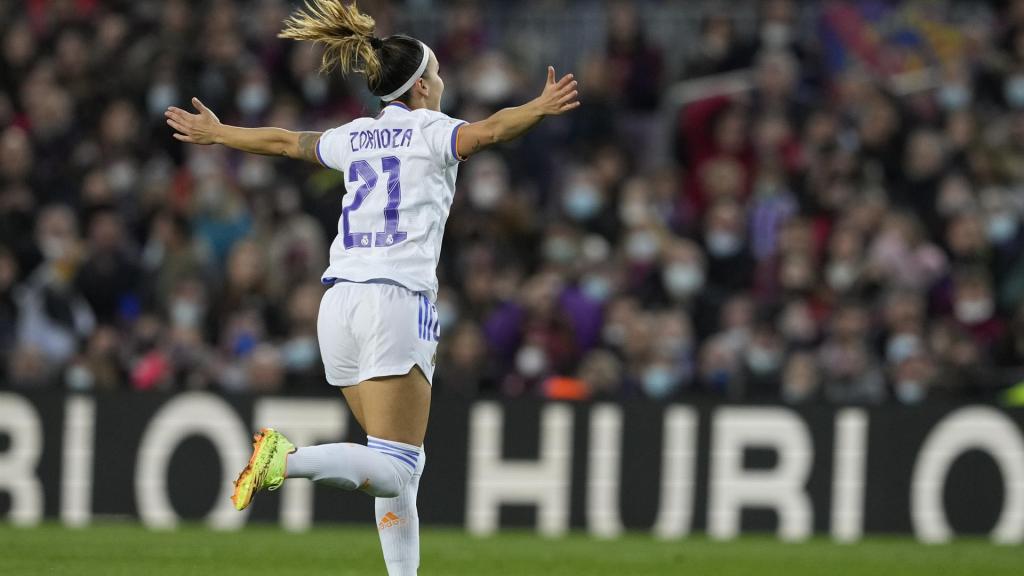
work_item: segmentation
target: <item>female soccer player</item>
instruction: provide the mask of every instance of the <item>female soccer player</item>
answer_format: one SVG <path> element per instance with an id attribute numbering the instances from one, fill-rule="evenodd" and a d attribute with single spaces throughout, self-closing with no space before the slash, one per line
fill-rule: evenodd
<path id="1" fill-rule="evenodd" d="M 367 433 L 368 445 L 345 443 L 296 448 L 280 433 L 267 427 L 255 435 L 253 456 L 238 478 L 232 500 L 240 511 L 249 505 L 258 490 L 279 488 L 285 478 L 304 478 L 348 490 L 360 490 L 376 497 L 376 518 L 389 575 L 415 574 L 420 560 L 416 495 L 425 460 L 422 448 L 428 417 L 434 360 L 439 331 L 435 301 L 438 284 L 436 272 L 445 224 L 453 200 L 458 163 L 488 146 L 516 138 L 547 116 L 561 114 L 579 106 L 575 81 L 570 73 L 556 82 L 554 67 L 548 67 L 546 84 L 540 96 L 521 106 L 504 109 L 481 122 L 469 123 L 450 118 L 439 111 L 444 86 L 435 55 L 424 43 L 407 36 L 374 37 L 375 20 L 338 0 L 314 0 L 286 20 L 282 37 L 324 44 L 323 71 L 338 65 L 344 73 L 365 73 L 370 91 L 385 104 L 377 118 L 361 118 L 325 132 L 293 132 L 276 128 L 243 128 L 225 125 L 195 97 L 192 101 L 196 115 L 172 106 L 165 114 L 177 140 L 200 145 L 218 144 L 253 153 L 303 159 L 346 173 L 347 188 L 336 236 L 330 249 L 330 263 L 321 280 L 327 286 L 318 317 L 319 344 L 329 384 L 340 387 L 357 421 Z"/>

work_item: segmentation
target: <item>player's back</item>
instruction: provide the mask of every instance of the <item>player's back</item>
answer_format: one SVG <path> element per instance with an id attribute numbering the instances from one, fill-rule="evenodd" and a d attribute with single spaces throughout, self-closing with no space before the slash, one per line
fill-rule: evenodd
<path id="1" fill-rule="evenodd" d="M 391 103 L 375 118 L 360 118 L 321 135 L 317 152 L 323 164 L 345 174 L 346 191 L 336 237 L 330 250 L 330 264 L 323 277 L 325 282 L 344 280 L 357 282 L 378 281 L 396 282 L 416 292 L 426 292 L 433 298 L 437 289 L 436 271 L 445 224 L 453 198 L 458 162 L 455 146 L 458 122 L 439 112 L 422 109 L 410 110 L 400 103 Z"/>

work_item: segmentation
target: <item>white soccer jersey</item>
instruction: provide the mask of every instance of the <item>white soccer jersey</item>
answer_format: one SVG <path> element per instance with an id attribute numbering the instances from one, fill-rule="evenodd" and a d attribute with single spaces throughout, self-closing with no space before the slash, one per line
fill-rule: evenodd
<path id="1" fill-rule="evenodd" d="M 347 191 L 338 225 L 338 233 L 330 248 L 330 263 L 322 278 L 325 285 L 340 280 L 356 282 L 387 281 L 397 283 L 415 292 L 426 292 L 432 301 L 436 299 L 438 284 L 436 274 L 445 226 L 453 199 L 459 160 L 456 149 L 457 129 L 463 122 L 439 112 L 423 109 L 412 111 L 400 103 L 390 103 L 377 118 L 361 118 L 323 133 L 316 149 L 321 163 L 345 174 Z"/>

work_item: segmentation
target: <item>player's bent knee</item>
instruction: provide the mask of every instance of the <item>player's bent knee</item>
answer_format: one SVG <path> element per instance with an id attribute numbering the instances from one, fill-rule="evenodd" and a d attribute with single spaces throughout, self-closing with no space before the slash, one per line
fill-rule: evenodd
<path id="1" fill-rule="evenodd" d="M 386 457 L 382 460 L 388 463 L 392 473 L 365 486 L 364 491 L 372 496 L 380 498 L 393 498 L 398 496 L 409 482 L 414 474 L 422 470 L 422 450 L 418 447 L 398 442 L 385 440 L 369 436 L 367 446 Z"/>
<path id="2" fill-rule="evenodd" d="M 405 486 L 410 482 L 414 472 L 408 467 L 397 463 L 392 466 L 392 473 L 383 478 L 379 478 L 374 482 L 366 483 L 363 488 L 363 491 L 372 496 L 378 498 L 394 498 L 400 495 Z"/>

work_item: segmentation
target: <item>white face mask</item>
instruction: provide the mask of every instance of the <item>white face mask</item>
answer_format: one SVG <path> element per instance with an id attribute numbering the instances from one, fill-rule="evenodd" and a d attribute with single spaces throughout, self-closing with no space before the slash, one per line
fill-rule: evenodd
<path id="1" fill-rule="evenodd" d="M 778 22 L 769 22 L 762 26 L 760 32 L 760 36 L 763 43 L 772 48 L 780 48 L 785 46 L 790 42 L 792 35 L 790 26 L 784 23 Z"/>
<path id="2" fill-rule="evenodd" d="M 58 236 L 45 236 L 40 239 L 39 248 L 44 258 L 49 261 L 55 261 L 60 260 L 71 253 L 72 242 Z"/>
<path id="3" fill-rule="evenodd" d="M 668 368 L 664 366 L 652 366 L 643 372 L 642 381 L 642 388 L 647 396 L 656 399 L 662 399 L 668 397 L 679 387 L 680 383 L 678 375 Z"/>
<path id="4" fill-rule="evenodd" d="M 889 362 L 893 364 L 898 364 L 908 359 L 919 352 L 921 348 L 921 344 L 918 337 L 912 334 L 898 334 L 890 339 L 886 346 L 886 356 Z"/>
<path id="5" fill-rule="evenodd" d="M 251 83 L 241 88 L 236 99 L 236 104 L 243 113 L 248 114 L 258 114 L 264 111 L 270 102 L 271 96 L 268 88 L 264 85 L 256 83 Z"/>
<path id="6" fill-rule="evenodd" d="M 471 184 L 469 191 L 470 202 L 478 209 L 487 211 L 495 208 L 504 194 L 503 188 L 500 182 L 493 178 L 487 177 L 475 179 Z"/>
<path id="7" fill-rule="evenodd" d="M 971 101 L 971 93 L 965 86 L 958 84 L 946 85 L 939 88 L 936 98 L 940 106 L 945 110 L 949 111 L 960 110 L 967 107 Z"/>
<path id="8" fill-rule="evenodd" d="M 545 352 L 539 347 L 532 345 L 527 345 L 520 349 L 516 356 L 515 363 L 516 369 L 519 374 L 528 378 L 533 378 L 542 374 L 547 368 L 547 358 Z"/>
<path id="9" fill-rule="evenodd" d="M 509 74 L 503 66 L 495 62 L 487 63 L 485 68 L 477 73 L 471 86 L 471 90 L 477 99 L 486 103 L 495 103 L 503 100 L 511 93 L 513 82 Z"/>
<path id="10" fill-rule="evenodd" d="M 135 186 L 139 176 L 138 170 L 132 161 L 125 159 L 113 163 L 106 171 L 107 181 L 111 189 L 117 192 L 126 192 Z"/>
<path id="11" fill-rule="evenodd" d="M 565 193 L 563 197 L 563 208 L 568 216 L 576 221 L 584 221 L 588 220 L 597 214 L 601 209 L 602 205 L 602 201 L 600 193 L 595 187 L 589 184 L 579 183 L 569 188 Z"/>
<path id="12" fill-rule="evenodd" d="M 271 164 L 263 161 L 254 161 L 250 160 L 244 162 L 240 167 L 238 173 L 238 181 L 243 187 L 250 188 L 262 188 L 267 186 L 273 181 L 274 175 L 274 170 Z"/>
<path id="13" fill-rule="evenodd" d="M 706 238 L 706 242 L 708 251 L 713 257 L 720 258 L 727 258 L 736 255 L 742 248 L 742 241 L 738 235 L 729 232 L 719 231 L 710 231 Z"/>
<path id="14" fill-rule="evenodd" d="M 610 298 L 612 291 L 612 286 L 610 281 L 605 277 L 601 275 L 591 275 L 582 279 L 580 283 L 580 289 L 586 297 L 594 301 L 603 303 Z"/>
<path id="15" fill-rule="evenodd" d="M 1009 105 L 1014 108 L 1024 108 L 1024 75 L 1018 74 L 1007 78 L 1004 84 L 1004 95 Z"/>
<path id="16" fill-rule="evenodd" d="M 438 300 L 436 306 L 438 314 L 438 321 L 442 330 L 445 331 L 454 325 L 458 320 L 458 308 L 446 300 Z"/>
<path id="17" fill-rule="evenodd" d="M 698 292 L 703 288 L 705 281 L 704 271 L 698 266 L 694 264 L 673 263 L 664 269 L 662 276 L 663 285 L 668 293 L 675 298 L 686 298 Z"/>
<path id="18" fill-rule="evenodd" d="M 653 233 L 646 231 L 637 231 L 630 234 L 627 240 L 626 247 L 626 252 L 629 259 L 635 263 L 647 263 L 652 261 L 657 256 L 659 248 L 658 240 Z"/>
<path id="19" fill-rule="evenodd" d="M 302 82 L 302 90 L 306 100 L 313 104 L 321 104 L 326 100 L 329 88 L 327 82 L 323 76 L 316 74 L 310 74 L 305 77 Z"/>
<path id="20" fill-rule="evenodd" d="M 754 374 L 761 375 L 772 373 L 780 368 L 782 360 L 781 355 L 776 351 L 754 346 L 749 349 L 746 355 L 746 362 L 748 367 Z"/>
<path id="21" fill-rule="evenodd" d="M 286 367 L 290 370 L 302 371 L 310 368 L 314 366 L 319 358 L 319 350 L 315 339 L 310 337 L 295 339 L 285 344 L 282 349 L 283 361 Z"/>
<path id="22" fill-rule="evenodd" d="M 968 325 L 972 325 L 981 323 L 991 318 L 994 311 L 994 302 L 990 299 L 981 299 L 977 300 L 960 300 L 955 303 L 954 309 L 954 313 L 957 319 L 961 322 Z"/>
<path id="23" fill-rule="evenodd" d="M 625 201 L 620 206 L 619 213 L 619 217 L 622 223 L 628 227 L 634 227 L 642 225 L 648 221 L 649 215 L 647 206 L 643 203 L 638 201 Z"/>
<path id="24" fill-rule="evenodd" d="M 990 241 L 998 245 L 1009 241 L 1016 237 L 1019 224 L 1018 219 L 1011 214 L 1000 213 L 989 218 L 987 222 L 987 235 Z"/>
<path id="25" fill-rule="evenodd" d="M 66 371 L 65 380 L 66 385 L 70 390 L 77 391 L 88 391 L 94 388 L 95 380 L 94 376 L 90 370 L 81 364 L 75 364 Z"/>
<path id="26" fill-rule="evenodd" d="M 859 275 L 857 268 L 853 265 L 845 262 L 836 262 L 829 265 L 826 272 L 826 278 L 830 287 L 839 292 L 843 292 L 852 287 L 857 280 Z"/>
<path id="27" fill-rule="evenodd" d="M 545 260 L 557 264 L 569 264 L 577 257 L 577 251 L 575 245 L 569 239 L 559 236 L 555 236 L 546 240 L 543 246 L 543 253 Z"/>
<path id="28" fill-rule="evenodd" d="M 172 324 L 177 327 L 188 328 L 194 328 L 199 327 L 205 313 L 201 305 L 189 299 L 176 299 L 171 306 L 171 316 Z"/>
<path id="29" fill-rule="evenodd" d="M 904 404 L 915 404 L 919 403 L 925 399 L 927 391 L 925 386 L 921 383 L 916 381 L 909 380 L 897 382 L 895 386 L 895 393 L 900 402 Z"/>
<path id="30" fill-rule="evenodd" d="M 180 100 L 176 86 L 172 84 L 161 84 L 152 85 L 147 95 L 147 108 L 151 115 L 162 115 L 165 110 Z"/>

